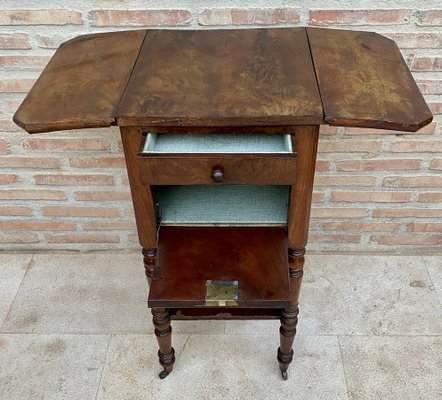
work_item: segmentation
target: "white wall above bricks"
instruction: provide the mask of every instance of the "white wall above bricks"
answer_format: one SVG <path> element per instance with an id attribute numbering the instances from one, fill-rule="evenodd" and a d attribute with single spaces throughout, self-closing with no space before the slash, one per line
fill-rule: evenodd
<path id="1" fill-rule="evenodd" d="M 12 115 L 60 43 L 81 34 L 126 29 L 146 28 L 206 29 L 263 26 L 320 26 L 375 31 L 394 39 L 398 44 L 418 84 L 435 116 L 433 123 L 415 134 L 368 129 L 322 127 L 315 184 L 309 249 L 320 250 L 381 251 L 442 251 L 442 0 L 414 0 L 228 1 L 137 0 L 119 1 L 0 1 L 0 250 L 61 249 L 85 250 L 138 248 L 133 212 L 119 134 L 116 128 L 65 132 L 29 136 L 13 124 Z"/>

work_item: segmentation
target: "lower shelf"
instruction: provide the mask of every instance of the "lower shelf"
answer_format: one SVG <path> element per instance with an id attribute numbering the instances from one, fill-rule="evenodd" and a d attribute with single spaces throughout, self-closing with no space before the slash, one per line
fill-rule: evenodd
<path id="1" fill-rule="evenodd" d="M 286 235 L 285 229 L 277 227 L 161 227 L 158 240 L 157 259 L 148 299 L 148 307 L 185 308 L 197 307 L 208 309 L 207 305 L 214 306 L 213 299 L 206 302 L 206 295 L 210 298 L 207 282 L 237 282 L 237 288 L 233 297 L 238 307 L 259 308 L 284 308 L 290 305 L 290 292 Z M 230 301 L 215 303 L 215 307 L 221 305 L 233 308 Z"/>
<path id="2" fill-rule="evenodd" d="M 209 307 L 200 308 L 199 306 L 194 308 L 176 308 L 170 309 L 170 318 L 176 320 L 199 320 L 203 319 L 218 320 L 257 320 L 280 319 L 282 310 L 273 308 L 272 309 L 258 308 Z"/>

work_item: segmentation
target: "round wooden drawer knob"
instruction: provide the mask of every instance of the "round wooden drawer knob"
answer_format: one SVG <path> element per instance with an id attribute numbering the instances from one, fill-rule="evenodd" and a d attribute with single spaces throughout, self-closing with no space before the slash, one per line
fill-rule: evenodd
<path id="1" fill-rule="evenodd" d="M 212 174 L 211 175 L 213 182 L 217 183 L 221 183 L 222 182 L 224 178 L 223 171 L 220 169 L 217 168 L 212 170 Z"/>

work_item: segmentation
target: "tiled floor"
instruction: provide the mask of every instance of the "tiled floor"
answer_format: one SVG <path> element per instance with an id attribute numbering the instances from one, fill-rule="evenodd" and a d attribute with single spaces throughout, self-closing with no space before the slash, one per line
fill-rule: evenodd
<path id="1" fill-rule="evenodd" d="M 299 332 L 295 342 L 295 359 L 289 370 L 289 381 L 281 380 L 276 360 L 279 321 L 218 321 L 174 322 L 174 345 L 177 357 L 173 373 L 162 382 L 158 377 L 157 346 L 145 300 L 147 291 L 141 257 L 138 253 L 112 253 L 58 254 L 0 254 L 0 400 L 43 399 L 252 399 L 383 399 L 442 399 L 442 316 L 441 312 L 442 286 L 442 256 L 308 255 L 301 297 Z"/>

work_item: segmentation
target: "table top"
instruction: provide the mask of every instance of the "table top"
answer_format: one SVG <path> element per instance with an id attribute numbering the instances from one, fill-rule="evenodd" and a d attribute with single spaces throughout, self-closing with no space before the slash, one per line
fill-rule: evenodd
<path id="1" fill-rule="evenodd" d="M 14 116 L 14 121 L 30 133 L 93 127 L 122 126 L 167 127 L 219 127 L 319 125 L 324 124 L 415 131 L 431 122 L 432 116 L 395 43 L 391 40 L 375 33 L 315 28 L 272 28 L 267 29 L 183 30 L 137 30 L 81 36 L 61 45 Z"/>

